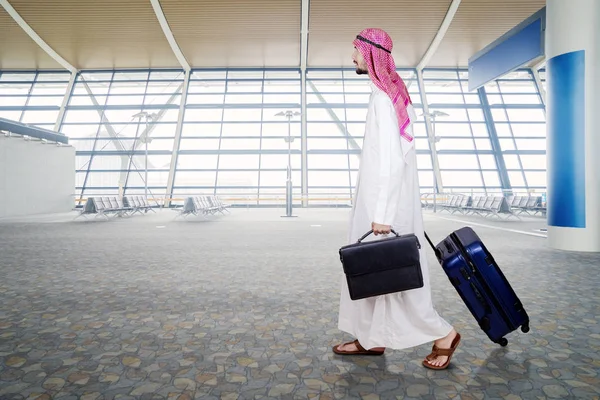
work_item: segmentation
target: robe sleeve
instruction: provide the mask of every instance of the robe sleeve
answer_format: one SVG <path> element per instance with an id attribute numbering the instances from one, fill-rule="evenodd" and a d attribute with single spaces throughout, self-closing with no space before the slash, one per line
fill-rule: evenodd
<path id="1" fill-rule="evenodd" d="M 375 103 L 375 112 L 378 129 L 379 163 L 378 174 L 379 172 L 377 191 L 375 195 L 377 198 L 373 222 L 380 224 L 391 226 L 396 218 L 401 192 L 403 171 L 405 166 L 403 151 L 401 148 L 400 137 L 396 113 L 390 100 L 381 96 Z"/>

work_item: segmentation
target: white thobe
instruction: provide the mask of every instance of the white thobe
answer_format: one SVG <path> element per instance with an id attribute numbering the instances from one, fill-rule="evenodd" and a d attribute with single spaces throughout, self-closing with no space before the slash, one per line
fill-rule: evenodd
<path id="1" fill-rule="evenodd" d="M 424 284 L 423 288 L 358 300 L 350 299 L 345 275 L 342 280 L 338 328 L 356 338 L 364 348 L 384 347 L 392 349 L 404 349 L 439 339 L 451 333 L 452 326 L 439 316 L 432 304 L 429 274 L 425 253 L 427 244 L 425 240 L 414 141 L 410 142 L 400 136 L 396 113 L 390 98 L 371 82 L 372 91 L 369 104 L 359 172 L 350 221 L 349 243 L 353 243 L 370 230 L 372 222 L 391 226 L 399 234 L 415 233 L 421 243 L 420 258 Z M 416 121 L 416 113 L 410 104 L 408 109 L 410 121 Z M 372 233 L 365 241 L 383 238 Z M 413 134 L 412 122 L 407 131 Z"/>

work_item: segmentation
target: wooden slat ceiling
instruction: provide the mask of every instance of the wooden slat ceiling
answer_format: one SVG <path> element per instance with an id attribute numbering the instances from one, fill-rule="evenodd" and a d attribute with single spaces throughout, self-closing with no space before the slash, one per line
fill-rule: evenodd
<path id="1" fill-rule="evenodd" d="M 99 1 L 83 0 L 10 0 L 11 4 L 26 22 L 59 54 L 77 68 L 84 69 L 102 68 L 169 67 L 180 67 L 162 31 L 150 2 L 146 0 L 105 0 Z"/>
<path id="2" fill-rule="evenodd" d="M 397 67 L 414 67 L 420 60 L 435 36 L 448 10 L 451 0 L 379 0 L 375 1 L 359 0 L 311 0 L 310 7 L 308 65 L 317 67 L 324 66 L 352 66 L 353 40 L 362 29 L 372 27 L 382 28 L 388 32 L 394 42 L 393 54 Z"/>
<path id="3" fill-rule="evenodd" d="M 62 67 L 56 62 L 31 39 L 2 7 L 0 7 L 0 69 L 61 69 Z"/>
<path id="4" fill-rule="evenodd" d="M 143 68 L 181 68 L 162 31 L 149 0 L 9 0 L 18 13 L 55 51 L 76 67 L 82 69 Z M 301 0 L 160 0 L 161 6 L 178 45 L 192 67 L 298 67 L 300 63 Z M 435 37 L 452 0 L 310 0 L 308 67 L 351 67 L 352 41 L 360 30 L 369 27 L 380 27 L 389 32 L 394 41 L 394 57 L 398 67 L 415 67 Z M 464 67 L 468 65 L 468 58 L 544 6 L 546 0 L 462 0 L 451 26 L 428 67 Z M 61 69 L 60 65 L 43 52 L 21 29 L 4 10 L 0 7 L 0 69 Z"/>
<path id="5" fill-rule="evenodd" d="M 430 61 L 429 66 L 446 67 L 467 66 L 470 57 L 507 32 L 524 20 L 545 6 L 546 0 L 462 0 L 454 19 L 437 51 Z"/>
<path id="6" fill-rule="evenodd" d="M 173 33 L 188 62 L 195 67 L 212 67 L 235 66 L 258 67 L 270 66 L 279 67 L 298 67 L 300 60 L 300 36 L 301 0 L 245 0 L 241 1 L 229 0 L 160 0 L 166 18 Z"/>

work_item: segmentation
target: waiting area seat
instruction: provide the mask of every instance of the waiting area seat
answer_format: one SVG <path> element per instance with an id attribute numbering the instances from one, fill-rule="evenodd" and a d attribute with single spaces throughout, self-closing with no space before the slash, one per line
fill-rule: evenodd
<path id="1" fill-rule="evenodd" d="M 122 200 L 114 196 L 109 196 L 105 197 L 92 197 L 88 198 L 76 219 L 82 216 L 86 219 L 88 215 L 94 215 L 95 218 L 102 217 L 109 219 L 110 216 L 117 217 L 129 216 L 138 213 L 146 213 L 149 211 L 154 211 L 144 196 L 126 196 Z"/>
<path id="2" fill-rule="evenodd" d="M 213 215 L 219 213 L 224 214 L 229 212 L 230 205 L 224 203 L 218 196 L 210 195 L 204 195 L 200 196 L 195 196 L 186 198 L 182 207 L 173 209 L 178 212 L 178 217 L 181 216 L 186 217 L 191 214 L 204 216 L 209 215 Z"/>

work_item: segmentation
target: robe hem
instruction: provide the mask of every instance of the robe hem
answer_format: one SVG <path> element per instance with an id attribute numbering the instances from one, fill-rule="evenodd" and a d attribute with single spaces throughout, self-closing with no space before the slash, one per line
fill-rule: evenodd
<path id="1" fill-rule="evenodd" d="M 359 340 L 359 343 L 366 349 L 381 347 L 393 350 L 402 350 L 419 346 L 428 343 L 434 342 L 434 341 L 445 337 L 452 332 L 453 327 L 450 325 L 448 332 L 439 336 L 423 334 L 413 334 L 400 336 L 396 336 L 391 342 L 383 342 L 361 339 L 361 335 L 357 335 L 354 330 L 343 326 L 341 321 L 337 328 Z"/>

